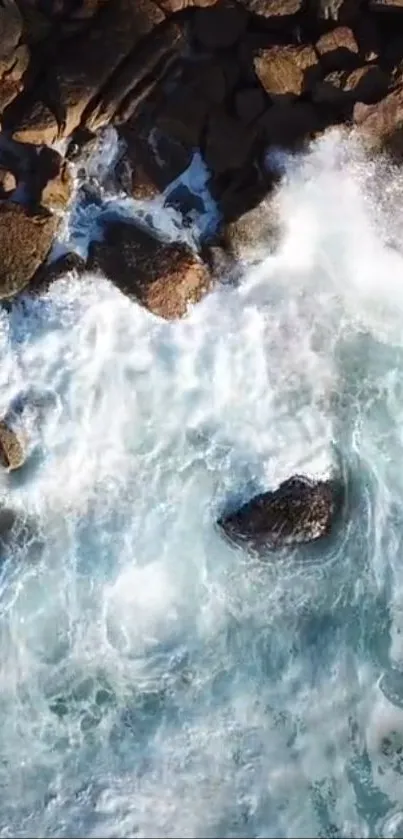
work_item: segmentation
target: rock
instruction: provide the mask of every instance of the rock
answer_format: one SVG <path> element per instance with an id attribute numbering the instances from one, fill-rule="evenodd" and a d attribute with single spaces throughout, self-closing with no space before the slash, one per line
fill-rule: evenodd
<path id="1" fill-rule="evenodd" d="M 53 283 L 69 274 L 73 274 L 76 276 L 80 276 L 85 272 L 86 264 L 83 258 L 74 252 L 69 252 L 62 255 L 51 262 L 42 264 L 34 275 L 29 287 L 30 292 L 41 292 L 48 289 Z"/>
<path id="2" fill-rule="evenodd" d="M 277 97 L 281 96 L 296 97 L 308 91 L 320 73 L 318 69 L 318 59 L 314 49 L 309 46 L 275 46 L 261 51 L 254 59 L 254 65 L 255 71 L 263 87 L 269 95 Z"/>
<path id="3" fill-rule="evenodd" d="M 258 15 L 264 18 L 268 18 L 270 22 L 278 20 L 281 21 L 295 15 L 302 10 L 304 4 L 304 0 L 239 0 L 248 12 Z"/>
<path id="4" fill-rule="evenodd" d="M 21 467 L 25 460 L 25 456 L 23 448 L 17 435 L 5 421 L 1 419 L 0 424 L 0 464 L 10 471 L 15 470 Z"/>
<path id="5" fill-rule="evenodd" d="M 389 81 L 387 76 L 380 68 L 373 65 L 366 65 L 350 72 L 337 72 L 329 74 L 325 79 L 317 84 L 313 92 L 313 100 L 319 104 L 341 105 L 359 101 L 368 104 L 376 103 L 387 93 Z"/>
<path id="6" fill-rule="evenodd" d="M 219 0 L 159 0 L 159 4 L 160 6 L 166 14 L 172 14 L 181 11 L 185 9 L 194 7 L 199 8 L 204 8 L 214 6 Z"/>
<path id="7" fill-rule="evenodd" d="M 25 135 L 23 140 L 28 141 L 27 131 L 38 141 L 52 143 L 59 137 L 68 137 L 78 127 L 86 110 L 91 111 L 91 104 L 101 93 L 107 81 L 137 47 L 166 17 L 154 0 L 114 0 L 105 5 L 101 14 L 95 16 L 88 31 L 75 36 L 74 49 L 68 40 L 62 43 L 44 76 L 43 85 L 52 104 L 52 109 L 57 127 L 55 132 L 53 123 L 49 117 L 49 109 L 46 96 L 38 102 L 33 94 L 22 115 L 20 123 L 12 126 L 15 138 L 22 139 L 21 132 Z"/>
<path id="8" fill-rule="evenodd" d="M 267 100 L 262 89 L 255 87 L 250 87 L 239 89 L 235 95 L 234 106 L 236 114 L 244 124 L 248 124 L 252 122 L 263 113 L 267 106 Z"/>
<path id="9" fill-rule="evenodd" d="M 241 121 L 218 109 L 215 111 L 211 111 L 206 134 L 206 139 L 204 151 L 204 158 L 207 165 L 213 172 L 219 174 L 233 170 L 239 170 L 251 159 L 256 141 L 256 133 L 253 127 L 244 125 Z"/>
<path id="10" fill-rule="evenodd" d="M 0 197 L 5 195 L 15 190 L 17 184 L 15 176 L 12 172 L 7 169 L 0 167 Z"/>
<path id="11" fill-rule="evenodd" d="M 193 26 L 195 37 L 202 47 L 208 50 L 212 50 L 232 47 L 238 42 L 246 28 L 248 20 L 248 16 L 242 6 L 230 0 L 221 0 L 221 2 L 209 8 L 201 9 L 197 9 L 194 14 L 193 21 Z"/>
<path id="12" fill-rule="evenodd" d="M 256 551 L 274 550 L 313 542 L 330 534 L 336 513 L 340 505 L 340 488 L 330 481 L 311 481 L 305 477 L 295 476 L 282 483 L 277 490 L 258 495 L 235 512 L 224 516 L 217 523 L 230 540 L 239 545 L 247 545 Z"/>
<path id="13" fill-rule="evenodd" d="M 267 146 L 282 146 L 286 148 L 296 148 L 302 145 L 324 127 L 322 119 L 314 105 L 308 102 L 298 102 L 294 104 L 276 105 L 269 108 L 259 119 L 259 124 L 264 134 Z"/>
<path id="14" fill-rule="evenodd" d="M 210 289 L 211 279 L 207 268 L 190 248 L 181 243 L 166 243 L 159 240 L 145 230 L 133 224 L 124 222 L 112 222 L 106 228 L 104 242 L 91 242 L 87 266 L 89 270 L 100 270 L 126 294 L 133 298 L 155 315 L 169 320 L 179 318 L 186 314 L 189 304 L 198 302 Z"/>
<path id="15" fill-rule="evenodd" d="M 225 250 L 236 260 L 252 260 L 266 255 L 280 242 L 282 227 L 280 213 L 275 195 L 268 195 L 257 206 L 245 213 L 238 219 L 227 224 L 222 235 Z"/>
<path id="16" fill-rule="evenodd" d="M 191 161 L 193 153 L 191 148 L 185 146 L 174 138 L 166 136 L 159 131 L 157 127 L 152 128 L 146 120 L 144 124 L 141 120 L 135 119 L 119 128 L 119 134 L 126 144 L 124 159 L 134 173 L 140 172 L 139 177 L 149 183 L 150 195 L 154 187 L 154 194 L 160 193 L 188 167 Z"/>
<path id="17" fill-rule="evenodd" d="M 180 87 L 173 95 L 169 97 L 156 118 L 156 125 L 162 132 L 169 135 L 191 147 L 199 146 L 202 131 L 205 125 L 208 116 L 209 104 L 204 98 L 195 95 L 193 89 Z"/>
<path id="18" fill-rule="evenodd" d="M 192 94 L 196 98 L 201 98 L 208 103 L 215 104 L 222 104 L 233 86 L 227 74 L 225 62 L 215 61 L 210 59 L 206 62 L 202 61 L 196 61 L 187 63 L 183 69 L 183 78 L 181 82 Z"/>
<path id="19" fill-rule="evenodd" d="M 43 147 L 38 156 L 38 161 L 35 171 L 37 195 L 37 202 L 40 203 L 49 210 L 58 210 L 65 209 L 71 197 L 73 186 L 72 176 L 67 162 L 54 150 Z"/>
<path id="20" fill-rule="evenodd" d="M 369 5 L 372 10 L 377 11 L 390 11 L 390 12 L 403 10 L 403 0 L 370 0 Z"/>
<path id="21" fill-rule="evenodd" d="M 403 152 L 403 86 L 401 85 L 376 104 L 369 105 L 359 102 L 354 106 L 353 121 L 361 136 L 368 147 L 374 150 L 385 148 L 400 159 Z"/>
<path id="22" fill-rule="evenodd" d="M 115 175 L 119 189 L 121 189 L 130 196 L 136 200 L 149 200 L 160 194 L 161 191 L 147 174 L 143 166 L 139 163 L 133 166 L 131 160 L 124 155 L 118 162 L 115 168 Z"/>
<path id="23" fill-rule="evenodd" d="M 31 215 L 22 206 L 10 201 L 2 201 L 0 205 L 0 299 L 11 298 L 27 286 L 39 266 L 46 258 L 50 250 L 58 224 L 58 219 L 50 214 L 44 213 Z"/>
<path id="24" fill-rule="evenodd" d="M 361 0 L 312 0 L 311 7 L 320 19 L 349 24 L 356 21 L 360 14 L 360 6 Z"/>
<path id="25" fill-rule="evenodd" d="M 320 57 L 320 61 L 325 73 L 335 70 L 344 70 L 354 68 L 357 64 L 359 48 L 354 35 L 351 29 L 345 26 L 340 26 L 322 35 L 316 44 L 316 49 Z"/>
<path id="26" fill-rule="evenodd" d="M 24 109 L 23 113 L 15 123 L 13 111 L 4 115 L 3 123 L 3 127 L 11 132 L 12 137 L 15 141 L 23 143 L 38 145 L 46 144 L 51 145 L 57 140 L 59 132 L 59 126 L 56 117 L 49 107 L 39 100 L 34 100 Z"/>

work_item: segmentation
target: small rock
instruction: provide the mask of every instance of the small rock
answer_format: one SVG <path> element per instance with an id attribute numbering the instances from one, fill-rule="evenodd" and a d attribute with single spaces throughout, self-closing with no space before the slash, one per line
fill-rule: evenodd
<path id="1" fill-rule="evenodd" d="M 277 490 L 264 493 L 255 497 L 235 512 L 221 518 L 217 523 L 230 540 L 239 545 L 246 545 L 257 551 L 274 550 L 313 542 L 330 534 L 336 513 L 340 505 L 340 488 L 330 481 L 311 481 L 304 477 L 295 476 L 282 483 Z"/>
<path id="2" fill-rule="evenodd" d="M 152 313 L 167 320 L 179 318 L 185 315 L 189 305 L 197 302 L 209 291 L 211 284 L 211 277 L 206 267 L 192 250 L 182 243 L 168 243 L 160 241 L 147 231 L 133 224 L 124 222 L 114 222 L 107 225 L 103 242 L 91 242 L 87 266 L 89 270 L 100 270 L 126 294 L 135 299 Z"/>
<path id="3" fill-rule="evenodd" d="M 24 450 L 18 437 L 16 434 L 3 419 L 0 423 L 0 461 L 1 465 L 10 471 L 15 470 L 21 467 L 25 460 Z"/>
<path id="4" fill-rule="evenodd" d="M 242 6 L 229 0 L 223 0 L 211 8 L 199 9 L 195 11 L 193 19 L 194 32 L 196 38 L 202 46 L 208 50 L 212 50 L 232 47 L 238 42 L 246 28 L 248 20 L 248 16 Z"/>
<path id="5" fill-rule="evenodd" d="M 359 51 L 357 42 L 351 29 L 345 26 L 341 26 L 322 35 L 316 44 L 316 49 L 320 57 L 321 64 L 325 73 L 335 70 L 342 70 L 351 69 L 357 65 Z"/>
<path id="6" fill-rule="evenodd" d="M 301 11 L 304 5 L 304 0 L 239 0 L 246 9 L 249 12 L 267 19 L 271 22 L 281 21 L 296 14 Z"/>
<path id="7" fill-rule="evenodd" d="M 313 48 L 309 46 L 276 46 L 263 50 L 254 59 L 255 71 L 263 87 L 270 96 L 288 96 L 297 97 L 309 90 L 320 73 L 318 66 L 318 58 Z"/>
<path id="8" fill-rule="evenodd" d="M 72 193 L 73 186 L 73 182 L 70 170 L 67 162 L 54 150 L 45 147 L 39 152 L 36 172 L 38 195 L 37 197 L 38 203 L 50 210 L 66 209 Z"/>
<path id="9" fill-rule="evenodd" d="M 50 250 L 59 222 L 56 217 L 46 213 L 29 214 L 25 208 L 11 201 L 1 201 L 0 206 L 0 299 L 11 298 L 27 286 L 41 263 L 45 260 Z"/>
<path id="10" fill-rule="evenodd" d="M 15 190 L 17 184 L 15 176 L 12 172 L 7 169 L 0 167 L 0 196 L 3 196 Z"/>

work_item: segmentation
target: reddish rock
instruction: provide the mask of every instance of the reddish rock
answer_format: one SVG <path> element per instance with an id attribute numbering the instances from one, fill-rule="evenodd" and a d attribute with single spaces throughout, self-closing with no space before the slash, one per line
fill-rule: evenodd
<path id="1" fill-rule="evenodd" d="M 58 224 L 58 218 L 46 213 L 31 215 L 20 205 L 9 201 L 2 201 L 0 205 L 0 298 L 10 298 L 22 290 L 30 282 L 39 266 L 46 258 L 50 250 Z"/>
<path id="2" fill-rule="evenodd" d="M 209 50 L 232 47 L 238 42 L 246 28 L 248 20 L 248 17 L 244 9 L 237 3 L 227 0 L 221 0 L 221 2 L 209 8 L 195 10 L 193 20 L 194 34 L 201 46 Z"/>
<path id="3" fill-rule="evenodd" d="M 219 174 L 225 172 L 242 168 L 247 162 L 251 158 L 256 139 L 256 132 L 252 127 L 246 126 L 239 120 L 220 111 L 211 113 L 208 125 L 204 153 L 205 161 L 212 171 Z"/>
<path id="4" fill-rule="evenodd" d="M 355 36 L 350 28 L 340 26 L 321 36 L 316 45 L 316 49 L 320 57 L 321 64 L 325 72 L 330 72 L 334 70 L 339 70 L 350 69 L 356 65 L 359 51 Z"/>
<path id="5" fill-rule="evenodd" d="M 387 148 L 400 158 L 403 150 L 403 86 L 401 85 L 376 104 L 369 105 L 359 102 L 354 106 L 353 117 L 354 123 L 366 143 L 370 148 L 377 149 Z"/>
<path id="6" fill-rule="evenodd" d="M 267 106 L 267 99 L 262 89 L 255 87 L 249 87 L 237 91 L 234 102 L 235 112 L 242 122 L 248 124 L 254 121 L 259 116 L 262 114 Z"/>
<path id="7" fill-rule="evenodd" d="M 309 46 L 275 46 L 266 50 L 262 50 L 259 55 L 255 57 L 254 62 L 255 71 L 263 87 L 270 96 L 284 96 L 289 95 L 296 97 L 309 90 L 313 82 L 318 76 L 318 59 L 314 49 Z"/>
<path id="8" fill-rule="evenodd" d="M 126 294 L 135 299 L 152 313 L 167 320 L 179 318 L 185 315 L 189 305 L 197 302 L 209 291 L 211 279 L 207 268 L 190 248 L 181 243 L 163 243 L 148 232 L 132 224 L 121 222 L 113 222 L 106 227 L 104 242 L 94 242 L 90 244 L 88 264 L 88 270 L 100 270 Z"/>

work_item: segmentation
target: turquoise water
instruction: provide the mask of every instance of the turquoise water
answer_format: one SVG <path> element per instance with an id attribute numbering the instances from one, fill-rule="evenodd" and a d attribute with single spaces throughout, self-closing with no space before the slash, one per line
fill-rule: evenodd
<path id="1" fill-rule="evenodd" d="M 400 836 L 403 829 L 403 472 L 403 260 L 398 247 L 402 214 L 400 173 L 366 160 L 359 148 L 330 133 L 304 158 L 288 160 L 279 197 L 285 237 L 256 267 L 245 265 L 240 285 L 222 284 L 179 323 L 163 323 L 130 301 L 102 277 L 65 278 L 40 297 L 24 299 L 0 314 L 0 409 L 17 406 L 30 457 L 22 473 L 1 478 L 1 493 L 27 520 L 27 537 L 3 552 L 0 585 L 0 836 L 216 837 Z M 348 506 L 332 541 L 303 555 L 288 553 L 261 563 L 225 543 L 214 522 L 224 503 L 276 485 L 295 471 L 322 476 L 337 468 L 340 455 L 348 484 Z"/>

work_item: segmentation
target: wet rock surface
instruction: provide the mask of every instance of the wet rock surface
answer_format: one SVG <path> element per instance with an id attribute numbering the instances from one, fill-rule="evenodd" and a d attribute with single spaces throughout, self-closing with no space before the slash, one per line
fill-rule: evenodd
<path id="1" fill-rule="evenodd" d="M 295 476 L 282 483 L 277 490 L 264 493 L 254 497 L 238 510 L 220 518 L 217 524 L 228 539 L 236 544 L 247 546 L 259 552 L 268 551 L 310 543 L 329 535 L 340 507 L 340 487 L 332 481 L 312 481 L 305 477 Z"/>

